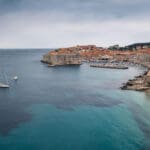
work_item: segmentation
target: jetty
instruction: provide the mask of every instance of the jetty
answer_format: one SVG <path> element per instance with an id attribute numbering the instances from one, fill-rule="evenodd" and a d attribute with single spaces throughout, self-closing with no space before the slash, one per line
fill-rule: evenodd
<path id="1" fill-rule="evenodd" d="M 115 69 L 128 69 L 128 67 L 126 66 L 121 65 L 117 64 L 111 64 L 107 63 L 109 64 L 105 63 L 107 64 L 90 64 L 90 67 L 102 68 Z"/>

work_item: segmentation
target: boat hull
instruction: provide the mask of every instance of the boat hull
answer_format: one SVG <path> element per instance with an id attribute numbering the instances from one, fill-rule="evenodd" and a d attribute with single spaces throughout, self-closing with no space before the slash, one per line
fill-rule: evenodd
<path id="1" fill-rule="evenodd" d="M 0 84 L 0 88 L 9 88 L 9 85 L 8 85 L 1 83 Z"/>

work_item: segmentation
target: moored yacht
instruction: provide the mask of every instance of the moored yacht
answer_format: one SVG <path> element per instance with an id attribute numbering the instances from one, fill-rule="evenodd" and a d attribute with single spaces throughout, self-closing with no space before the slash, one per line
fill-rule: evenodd
<path id="1" fill-rule="evenodd" d="M 0 88 L 9 88 L 9 85 L 1 83 L 0 84 Z"/>

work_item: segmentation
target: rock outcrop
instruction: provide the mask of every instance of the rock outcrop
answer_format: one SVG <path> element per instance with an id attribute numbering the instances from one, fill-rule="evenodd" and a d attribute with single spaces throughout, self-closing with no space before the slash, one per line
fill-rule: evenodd
<path id="1" fill-rule="evenodd" d="M 130 80 L 125 84 L 121 87 L 121 89 L 126 90 L 132 90 L 141 91 L 145 91 L 150 90 L 150 71 L 146 72 L 142 75 L 135 77 L 135 79 L 131 80 Z"/>

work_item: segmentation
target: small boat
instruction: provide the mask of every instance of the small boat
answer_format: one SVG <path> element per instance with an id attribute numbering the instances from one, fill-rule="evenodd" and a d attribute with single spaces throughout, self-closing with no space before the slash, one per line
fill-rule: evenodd
<path id="1" fill-rule="evenodd" d="M 3 82 L 4 83 L 0 82 L 0 88 L 9 88 L 9 86 L 10 88 L 9 83 L 6 76 L 4 72 L 2 73 L 5 80 L 5 83 Z"/>
<path id="2" fill-rule="evenodd" d="M 18 80 L 18 78 L 19 77 L 15 76 L 14 75 L 13 80 Z"/>
<path id="3" fill-rule="evenodd" d="M 1 83 L 0 84 L 0 88 L 9 88 L 9 85 Z"/>

